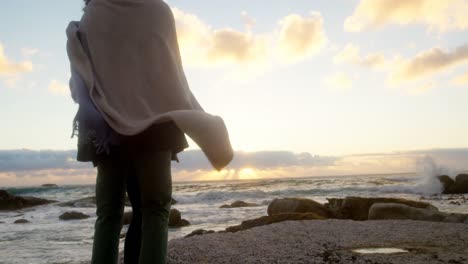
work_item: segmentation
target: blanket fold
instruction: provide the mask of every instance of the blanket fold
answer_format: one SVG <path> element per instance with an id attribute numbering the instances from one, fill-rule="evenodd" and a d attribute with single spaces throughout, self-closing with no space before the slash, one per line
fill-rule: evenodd
<path id="1" fill-rule="evenodd" d="M 94 104 L 102 114 L 107 123 L 117 132 L 124 135 L 136 135 L 154 124 L 172 120 L 179 128 L 199 145 L 215 169 L 220 170 L 229 164 L 233 157 L 233 153 L 228 132 L 223 119 L 205 112 L 189 88 L 183 69 L 177 39 L 174 18 L 171 10 L 163 0 L 93 0 L 86 8 L 83 16 L 79 22 L 71 21 L 67 29 L 67 52 L 72 68 L 77 71 L 84 81 Z M 86 40 L 89 56 L 82 46 L 79 37 Z"/>

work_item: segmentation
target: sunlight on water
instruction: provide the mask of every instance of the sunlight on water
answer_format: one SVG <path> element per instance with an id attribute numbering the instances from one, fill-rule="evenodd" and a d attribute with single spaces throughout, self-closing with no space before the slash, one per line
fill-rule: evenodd
<path id="1" fill-rule="evenodd" d="M 404 253 L 408 253 L 409 251 L 404 249 L 396 248 L 366 248 L 362 249 L 356 249 L 351 251 L 362 254 L 387 254 Z"/>

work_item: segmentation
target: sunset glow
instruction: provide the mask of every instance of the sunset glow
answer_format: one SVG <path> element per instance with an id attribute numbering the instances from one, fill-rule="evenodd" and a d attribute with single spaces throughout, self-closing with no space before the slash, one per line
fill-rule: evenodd
<path id="1" fill-rule="evenodd" d="M 364 173 L 383 171 L 414 171 L 418 159 L 439 149 L 448 151 L 457 157 L 463 157 L 468 144 L 468 125 L 466 121 L 468 90 L 468 18 L 468 2 L 464 0 L 427 0 L 421 1 L 375 0 L 331 1 L 327 0 L 282 2 L 242 0 L 231 2 L 228 10 L 215 0 L 193 1 L 167 0 L 174 14 L 184 69 L 191 89 L 206 111 L 223 118 L 228 129 L 232 144 L 237 154 L 231 166 L 220 172 L 214 172 L 204 157 L 194 160 L 181 154 L 181 164 L 174 163 L 174 179 L 179 180 L 220 180 Z M 53 1 L 54 10 L 40 1 L 17 0 L 3 2 L 0 19 L 0 117 L 2 121 L 0 148 L 0 185 L 51 180 L 61 182 L 93 182 L 95 172 L 90 164 L 73 164 L 76 138 L 70 139 L 72 121 L 77 109 L 70 96 L 68 87 L 69 67 L 65 46 L 65 28 L 70 20 L 79 20 L 82 14 L 82 1 Z M 71 169 L 86 170 L 83 177 L 66 175 L 65 171 Z M 199 147 L 189 138 L 190 151 L 199 151 Z M 58 172 L 53 177 L 44 171 Z"/>

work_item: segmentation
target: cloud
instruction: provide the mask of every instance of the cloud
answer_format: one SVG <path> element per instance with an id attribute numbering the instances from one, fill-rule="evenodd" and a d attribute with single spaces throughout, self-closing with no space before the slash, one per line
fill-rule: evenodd
<path id="1" fill-rule="evenodd" d="M 412 86 L 405 88 L 410 94 L 421 94 L 437 87 L 435 81 L 428 78 L 436 74 L 463 64 L 468 63 L 468 44 L 462 45 L 450 51 L 441 49 L 437 47 L 422 51 L 411 58 L 404 58 L 399 55 L 395 55 L 391 60 L 386 58 L 384 54 L 379 52 L 362 55 L 359 47 L 353 43 L 349 43 L 339 52 L 334 56 L 333 61 L 336 64 L 342 64 L 347 63 L 357 65 L 374 70 L 384 70 L 388 76 L 388 83 L 391 85 L 401 85 L 406 82 L 415 81 L 420 81 Z M 350 80 L 343 74 L 335 74 L 327 78 L 327 85 L 334 87 L 343 87 L 350 86 Z M 464 76 L 460 76 L 450 82 L 454 85 L 462 85 L 467 83 L 464 78 L 468 78 Z"/>
<path id="2" fill-rule="evenodd" d="M 264 60 L 267 48 L 266 43 L 263 37 L 254 35 L 250 31 L 243 32 L 229 28 L 215 29 L 194 15 L 183 11 L 177 8 L 173 8 L 173 11 L 176 23 L 179 43 L 184 63 L 191 65 L 207 65 L 227 63 L 250 63 Z M 245 23 L 252 23 L 250 21 Z"/>
<path id="3" fill-rule="evenodd" d="M 253 167 L 261 169 L 269 169 L 277 167 L 306 166 L 323 166 L 332 164 L 336 159 L 336 157 L 315 156 L 308 153 L 297 153 L 286 151 L 263 151 L 251 152 L 237 151 L 234 156 L 233 160 L 230 164 L 227 169 L 231 169 L 238 170 L 247 167 Z M 211 170 L 211 167 L 202 151 L 185 151 L 179 155 L 181 163 L 177 164 L 174 164 L 174 168 L 182 170 L 195 170 L 200 169 L 207 170 Z"/>
<path id="4" fill-rule="evenodd" d="M 350 77 L 345 73 L 341 72 L 337 72 L 327 77 L 326 77 L 323 82 L 329 87 L 337 89 L 342 90 L 350 89 L 353 85 L 353 81 L 351 77 Z"/>
<path id="5" fill-rule="evenodd" d="M 43 151 L 23 150 L 0 150 L 0 172 L 11 172 L 28 171 L 58 169 L 78 169 L 91 167 L 89 163 L 76 162 L 76 151 L 71 150 L 67 151 L 41 150 Z"/>
<path id="6" fill-rule="evenodd" d="M 277 28 L 269 32 L 258 34 L 252 33 L 252 28 L 256 22 L 245 11 L 240 14 L 246 28 L 242 31 L 231 28 L 214 28 L 193 14 L 188 13 L 174 7 L 172 8 L 175 18 L 179 43 L 184 63 L 195 66 L 201 66 L 227 64 L 264 64 L 272 60 L 300 61 L 318 53 L 327 42 L 326 35 L 323 26 L 323 19 L 319 13 L 313 13 L 308 17 L 303 17 L 295 14 L 289 15 L 280 20 Z M 279 53 L 283 55 L 282 59 L 277 57 Z"/>
<path id="7" fill-rule="evenodd" d="M 185 151 L 179 155 L 180 163 L 172 162 L 174 181 L 189 180 L 221 180 L 255 178 L 276 178 L 338 175 L 416 172 L 421 158 L 431 157 L 436 163 L 448 168 L 452 171 L 467 171 L 468 149 L 436 149 L 386 153 L 377 153 L 341 156 L 322 156 L 284 151 L 236 152 L 235 158 L 229 166 L 220 172 L 213 171 L 201 150 Z M 75 184 L 91 184 L 95 182 L 96 170 L 90 163 L 83 163 L 75 161 L 76 151 L 55 151 L 5 150 L 0 152 L 0 186 L 36 185 L 44 183 Z"/>
<path id="8" fill-rule="evenodd" d="M 77 184 L 91 184 L 95 183 L 96 175 L 96 170 L 92 168 L 85 168 L 81 169 L 56 169 L 44 170 L 28 171 L 6 172 L 0 172 L 0 182 L 2 186 L 38 186 L 47 183 L 52 183 L 60 185 Z"/>
<path id="9" fill-rule="evenodd" d="M 8 86 L 14 86 L 19 79 L 20 79 L 20 75 L 27 72 L 31 72 L 33 69 L 33 65 L 31 61 L 13 62 L 7 57 L 5 53 L 4 47 L 0 42 L 0 77 L 4 77 L 3 78 L 5 82 Z"/>
<path id="10" fill-rule="evenodd" d="M 342 51 L 339 52 L 333 59 L 334 63 L 338 64 L 343 63 L 354 63 L 360 60 L 360 56 L 359 54 L 360 52 L 359 47 L 351 43 L 345 46 Z"/>
<path id="11" fill-rule="evenodd" d="M 354 44 L 350 43 L 345 46 L 342 51 L 339 52 L 333 59 L 334 63 L 338 64 L 345 63 L 349 63 L 359 65 L 368 68 L 376 70 L 384 69 L 386 65 L 386 61 L 385 56 L 381 53 L 371 53 L 364 56 L 360 56 L 360 48 Z"/>
<path id="12" fill-rule="evenodd" d="M 72 150 L 66 151 L 60 151 L 46 150 L 42 151 L 24 150 L 0 150 L 0 172 L 24 171 L 28 171 L 58 169 L 77 169 L 91 167 L 90 163 L 76 162 L 76 151 Z M 270 151 L 248 152 L 237 151 L 235 155 L 234 159 L 228 167 L 228 169 L 241 169 L 247 167 L 253 167 L 267 169 L 278 167 L 303 166 L 321 166 L 333 164 L 337 157 L 314 156 L 309 153 L 296 153 L 285 151 Z M 178 156 L 181 162 L 179 163 L 173 163 L 174 168 L 181 170 L 212 170 L 211 166 L 201 150 L 182 151 Z"/>
<path id="13" fill-rule="evenodd" d="M 296 60 L 316 54 L 324 47 L 328 40 L 323 25 L 323 19 L 320 13 L 316 12 L 312 12 L 307 18 L 296 14 L 292 14 L 285 17 L 280 21 L 280 27 L 279 46 L 284 55 L 291 59 Z"/>
<path id="14" fill-rule="evenodd" d="M 468 71 L 458 76 L 451 80 L 451 84 L 453 85 L 460 86 L 467 86 L 468 84 Z"/>
<path id="15" fill-rule="evenodd" d="M 53 79 L 49 84 L 48 89 L 52 94 L 61 95 L 68 95 L 69 93 L 69 86 L 66 84 L 60 82 L 60 81 Z"/>
<path id="16" fill-rule="evenodd" d="M 246 27 L 246 28 L 250 29 L 254 26 L 256 25 L 256 21 L 253 17 L 249 16 L 247 12 L 246 11 L 242 11 L 241 14 L 241 16 L 243 20 L 244 24 Z"/>
<path id="17" fill-rule="evenodd" d="M 436 30 L 440 32 L 453 31 L 460 31 L 468 28 L 468 2 L 465 0 L 361 0 L 351 16 L 346 19 L 344 25 L 344 30 L 352 32 L 358 32 L 367 29 L 372 29 L 381 28 L 389 24 L 403 25 L 416 24 L 426 25 L 429 30 Z"/>
<path id="18" fill-rule="evenodd" d="M 428 76 L 468 62 L 468 43 L 458 47 L 452 51 L 447 51 L 437 47 L 427 50 L 421 52 L 411 59 L 400 59 L 395 63 L 393 73 L 391 74 L 390 81 L 397 82 L 413 80 Z"/>
<path id="19" fill-rule="evenodd" d="M 431 81 L 424 83 L 420 85 L 409 89 L 408 92 L 411 94 L 416 94 L 414 95 L 422 94 L 426 92 L 435 88 L 436 88 L 436 84 L 434 81 Z"/>
<path id="20" fill-rule="evenodd" d="M 39 53 L 39 49 L 33 48 L 22 48 L 21 51 L 22 55 L 27 58 L 31 57 Z"/>
<path id="21" fill-rule="evenodd" d="M 241 32 L 231 29 L 223 29 L 214 31 L 211 37 L 210 45 L 206 52 L 206 58 L 211 62 L 235 62 L 246 63 L 258 61 L 264 59 L 266 55 L 266 44 L 263 40 L 248 33 Z"/>

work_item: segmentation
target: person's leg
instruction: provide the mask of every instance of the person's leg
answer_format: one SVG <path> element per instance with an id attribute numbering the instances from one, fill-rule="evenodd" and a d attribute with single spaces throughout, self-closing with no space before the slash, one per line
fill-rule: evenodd
<path id="1" fill-rule="evenodd" d="M 171 150 L 139 154 L 134 160 L 134 167 L 139 183 L 141 195 L 142 229 L 142 240 L 140 256 L 140 263 L 152 263 L 165 264 L 167 257 L 168 222 L 171 205 L 172 188 L 171 169 Z"/>
<path id="2" fill-rule="evenodd" d="M 127 180 L 127 191 L 132 207 L 132 220 L 130 224 L 125 238 L 124 253 L 124 262 L 127 264 L 135 264 L 139 263 L 140 250 L 141 246 L 141 232 L 142 218 L 141 209 L 140 192 L 137 177 L 130 170 Z"/>
<path id="3" fill-rule="evenodd" d="M 92 263 L 100 264 L 111 263 L 117 263 L 118 258 L 119 238 L 121 230 L 124 205 L 125 186 L 125 182 L 127 167 L 126 162 L 115 156 L 109 156 L 104 158 L 100 158 L 97 164 L 96 197 L 96 201 L 97 211 L 96 209 L 97 219 L 95 225 L 94 239 L 92 257 Z"/>

